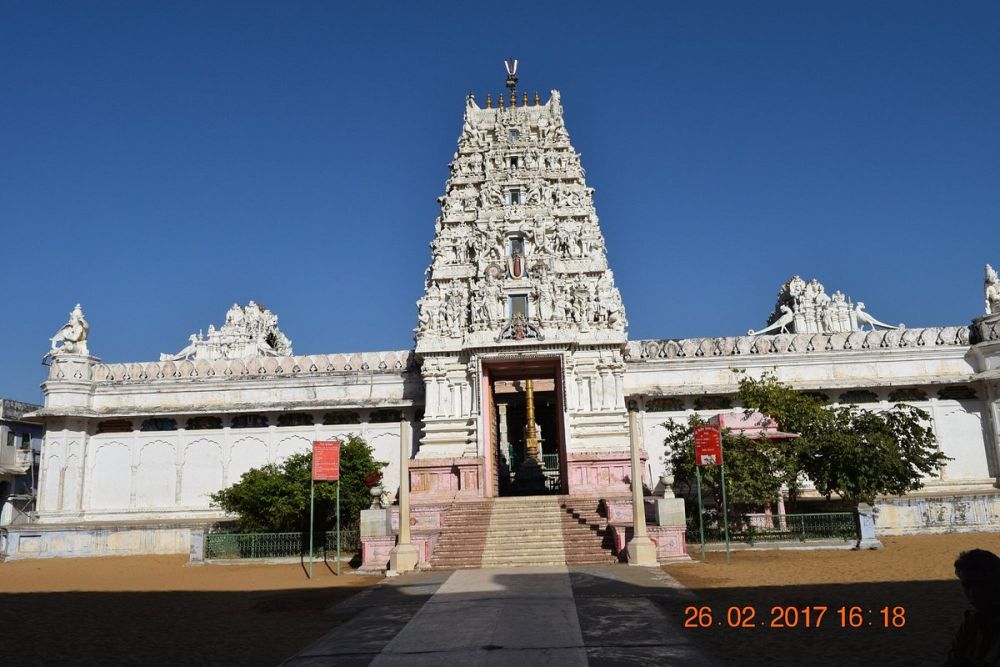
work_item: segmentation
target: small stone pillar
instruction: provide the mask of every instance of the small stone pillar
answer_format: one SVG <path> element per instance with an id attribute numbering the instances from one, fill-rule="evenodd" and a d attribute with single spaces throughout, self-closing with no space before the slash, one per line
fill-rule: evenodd
<path id="1" fill-rule="evenodd" d="M 499 416 L 499 433 L 501 448 L 501 453 L 509 469 L 511 462 L 509 452 L 509 436 L 508 415 L 507 413 L 508 407 L 507 403 L 499 402 L 497 404 Z"/>
<path id="2" fill-rule="evenodd" d="M 857 548 L 862 549 L 880 549 L 884 545 L 875 537 L 874 508 L 866 503 L 860 503 L 855 512 L 855 519 L 858 541 Z"/>
<path id="3" fill-rule="evenodd" d="M 628 412 L 631 464 L 631 480 L 633 516 L 633 538 L 626 547 L 628 565 L 635 566 L 654 567 L 658 565 L 656 546 L 648 536 L 646 528 L 641 470 L 639 456 L 637 416 L 635 402 L 630 402 Z"/>
<path id="4" fill-rule="evenodd" d="M 400 421 L 400 450 L 399 535 L 397 544 L 390 552 L 389 570 L 396 573 L 411 571 L 415 569 L 418 561 L 418 554 L 416 548 L 411 544 L 410 533 L 409 483 L 408 463 L 410 446 L 409 425 L 405 418 Z"/>

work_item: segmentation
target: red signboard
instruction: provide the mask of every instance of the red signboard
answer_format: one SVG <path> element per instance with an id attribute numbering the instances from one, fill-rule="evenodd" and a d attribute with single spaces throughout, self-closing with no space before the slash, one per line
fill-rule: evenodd
<path id="1" fill-rule="evenodd" d="M 695 455 L 696 465 L 722 465 L 723 461 L 721 435 L 719 428 L 714 425 L 698 425 L 693 427 Z"/>
<path id="2" fill-rule="evenodd" d="M 340 474 L 340 441 L 335 440 L 331 441 L 314 441 L 312 459 L 312 480 L 317 481 L 338 481 Z"/>

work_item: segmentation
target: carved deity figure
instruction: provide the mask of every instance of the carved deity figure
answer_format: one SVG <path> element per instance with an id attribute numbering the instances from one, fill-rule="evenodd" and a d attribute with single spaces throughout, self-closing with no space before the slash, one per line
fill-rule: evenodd
<path id="1" fill-rule="evenodd" d="M 69 320 L 58 330 L 50 340 L 51 346 L 49 354 L 53 355 L 62 354 L 70 354 L 89 355 L 87 340 L 89 333 L 89 325 L 85 318 L 80 304 L 76 304 L 69 316 Z"/>
<path id="2" fill-rule="evenodd" d="M 476 331 L 481 330 L 487 326 L 489 322 L 489 315 L 487 308 L 485 293 L 482 284 L 473 291 L 470 303 L 470 307 L 471 327 Z"/>
<path id="3" fill-rule="evenodd" d="M 489 324 L 493 324 L 503 321 L 503 311 L 502 290 L 499 281 L 491 274 L 487 274 L 483 290 L 483 299 L 485 301 Z"/>
<path id="4" fill-rule="evenodd" d="M 985 278 L 984 285 L 985 305 L 986 315 L 1000 315 L 1000 280 L 996 271 L 989 263 L 985 268 Z"/>
<path id="5" fill-rule="evenodd" d="M 555 287 L 554 283 L 550 282 L 539 281 L 537 288 L 537 298 L 539 319 L 543 322 L 547 322 L 552 319 L 555 299 Z"/>

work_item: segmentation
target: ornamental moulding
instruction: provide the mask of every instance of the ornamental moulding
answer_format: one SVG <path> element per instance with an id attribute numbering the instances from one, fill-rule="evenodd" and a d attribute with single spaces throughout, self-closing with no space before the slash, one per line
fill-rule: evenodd
<path id="1" fill-rule="evenodd" d="M 785 334 L 726 337 L 629 341 L 626 350 L 630 362 L 663 359 L 778 354 L 798 354 L 818 352 L 839 352 L 945 346 L 970 346 L 973 328 L 967 326 L 931 327 L 896 330 L 856 331 L 848 333 L 820 334 Z"/>

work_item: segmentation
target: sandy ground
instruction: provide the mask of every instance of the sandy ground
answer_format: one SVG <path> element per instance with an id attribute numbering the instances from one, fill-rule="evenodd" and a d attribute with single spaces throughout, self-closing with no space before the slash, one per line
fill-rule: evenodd
<path id="1" fill-rule="evenodd" d="M 314 566 L 314 579 L 308 580 L 300 564 L 258 564 L 186 566 L 187 557 L 92 558 L 15 561 L 0 564 L 0 655 L 16 656 L 15 665 L 95 665 L 110 664 L 177 665 L 277 665 L 343 621 L 322 612 L 380 579 L 346 573 L 337 578 L 321 561 Z"/>
<path id="2" fill-rule="evenodd" d="M 116 558 L 19 561 L 0 564 L 0 655 L 17 655 L 16 665 L 142 664 L 147 665 L 275 665 L 331 630 L 341 619 L 322 612 L 379 579 L 352 574 L 337 577 L 319 562 L 311 582 L 298 564 L 186 566 L 186 557 Z M 664 569 L 694 591 L 695 599 L 689 603 L 670 603 L 664 608 L 687 638 L 727 665 L 940 665 L 966 604 L 951 567 L 960 550 L 978 547 L 1000 552 L 1000 533 L 885 538 L 882 551 L 735 552 L 728 566 L 722 553 L 710 553 L 708 563 L 672 565 Z M 819 627 L 806 627 L 803 611 L 795 628 L 766 627 L 775 616 L 772 607 L 810 607 L 813 619 L 822 605 L 828 608 Z M 709 606 L 714 624 L 708 628 L 683 628 L 687 606 Z M 838 608 L 859 606 L 864 620 L 860 628 L 841 627 Z M 883 628 L 882 607 L 903 607 L 905 626 Z M 747 619 L 751 607 L 753 627 L 728 628 L 727 612 L 733 607 L 732 620 Z"/>
<path id="3" fill-rule="evenodd" d="M 708 553 L 708 562 L 667 566 L 666 571 L 694 591 L 696 598 L 690 605 L 711 607 L 713 622 L 712 627 L 683 629 L 689 639 L 727 664 L 766 665 L 941 665 L 967 605 L 952 568 L 959 551 L 981 547 L 1000 554 L 1000 534 L 955 534 L 882 539 L 886 549 L 876 551 L 734 552 L 728 566 L 722 553 Z M 840 607 L 859 606 L 863 621 L 860 628 L 841 627 Z M 905 626 L 884 628 L 883 607 L 889 607 L 890 623 L 896 606 L 904 609 Z M 788 624 L 788 615 L 772 608 L 799 608 L 797 628 L 770 627 L 773 619 Z M 809 607 L 812 626 L 822 605 L 828 607 L 819 627 L 807 627 L 803 607 Z M 665 610 L 681 623 L 695 614 L 680 607 Z M 752 627 L 729 628 L 749 616 L 748 607 L 755 613 Z"/>

